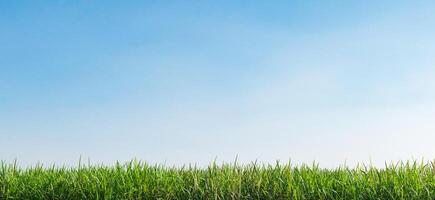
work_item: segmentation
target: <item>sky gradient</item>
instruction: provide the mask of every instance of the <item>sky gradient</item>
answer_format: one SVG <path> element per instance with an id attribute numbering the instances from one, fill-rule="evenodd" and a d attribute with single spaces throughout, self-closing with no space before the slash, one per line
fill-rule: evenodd
<path id="1" fill-rule="evenodd" d="M 370 162 L 376 165 L 403 159 L 433 159 L 435 155 L 435 28 L 435 1 L 229 1 L 225 2 L 195 1 L 14 1 L 0 0 L 0 161 L 16 159 L 25 166 L 37 162 L 71 164 L 77 163 L 80 155 L 98 163 L 111 163 L 136 158 L 150 162 L 181 165 L 189 163 L 206 164 L 214 160 L 232 162 L 237 155 L 240 162 L 258 161 L 267 162 L 292 160 L 296 163 L 318 161 L 323 166 L 332 167 L 345 163 Z"/>

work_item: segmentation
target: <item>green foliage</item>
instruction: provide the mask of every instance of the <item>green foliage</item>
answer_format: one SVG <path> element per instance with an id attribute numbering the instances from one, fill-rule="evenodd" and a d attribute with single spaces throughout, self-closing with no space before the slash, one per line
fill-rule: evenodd
<path id="1" fill-rule="evenodd" d="M 26 169 L 17 168 L 15 164 L 0 163 L 0 199 L 124 199 L 296 199 L 402 199 L 435 200 L 435 162 L 423 163 L 412 162 L 400 163 L 380 168 L 361 166 L 354 168 L 342 167 L 335 169 L 323 169 L 314 164 L 310 166 L 305 165 L 294 167 L 289 164 L 261 165 L 253 163 L 248 165 L 226 164 L 221 165 L 211 164 L 208 168 L 186 167 L 181 168 L 158 166 L 151 166 L 145 163 L 133 161 L 125 164 L 117 164 L 111 167 L 105 166 L 80 166 L 75 168 L 38 166 Z"/>

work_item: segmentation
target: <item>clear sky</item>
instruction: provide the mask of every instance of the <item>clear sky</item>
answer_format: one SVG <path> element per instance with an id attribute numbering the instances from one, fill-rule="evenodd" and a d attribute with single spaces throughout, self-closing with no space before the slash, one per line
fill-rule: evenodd
<path id="1" fill-rule="evenodd" d="M 18 159 L 21 164 L 48 163 L 77 163 L 80 155 L 94 162 L 112 163 L 116 160 L 125 161 L 135 158 L 153 163 L 180 164 L 195 163 L 206 164 L 215 159 L 232 162 L 236 156 L 243 162 L 253 161 L 270 162 L 277 160 L 299 162 L 319 161 L 323 166 L 337 166 L 344 163 L 371 162 L 377 165 L 402 159 L 433 159 L 435 155 L 435 1 L 139 1 L 14 1 L 0 0 L 0 160 Z"/>

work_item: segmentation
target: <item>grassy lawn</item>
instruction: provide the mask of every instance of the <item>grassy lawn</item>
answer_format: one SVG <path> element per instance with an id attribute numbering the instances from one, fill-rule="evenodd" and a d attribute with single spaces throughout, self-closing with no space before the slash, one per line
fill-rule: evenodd
<path id="1" fill-rule="evenodd" d="M 37 166 L 24 169 L 18 167 L 14 164 L 0 163 L 0 199 L 416 199 L 421 200 L 428 199 L 435 200 L 435 162 L 420 163 L 416 162 L 404 162 L 389 165 L 384 168 L 379 168 L 364 166 L 352 168 L 343 167 L 335 169 L 322 169 L 316 165 L 292 166 L 288 164 L 263 165 L 255 164 L 241 165 L 235 164 L 211 165 L 206 168 L 153 166 L 137 161 L 132 161 L 125 164 L 119 164 L 112 166 L 79 166 L 74 168 Z"/>

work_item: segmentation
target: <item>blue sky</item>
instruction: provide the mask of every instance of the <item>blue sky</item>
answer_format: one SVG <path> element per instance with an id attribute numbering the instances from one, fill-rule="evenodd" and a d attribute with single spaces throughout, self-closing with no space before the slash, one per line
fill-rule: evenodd
<path id="1" fill-rule="evenodd" d="M 342 163 L 371 162 L 380 166 L 386 161 L 419 158 L 433 159 L 435 149 L 431 141 L 435 141 L 435 37 L 435 3 L 431 1 L 317 1 L 228 1 L 224 2 L 167 1 L 4 1 L 0 1 L 0 160 L 16 159 L 26 165 L 38 162 L 76 164 L 81 154 L 95 162 L 109 163 L 137 158 L 153 163 L 182 164 L 191 163 L 206 164 L 215 159 L 219 161 L 233 161 L 237 155 L 241 162 L 256 160 L 264 162 L 292 159 L 295 163 L 316 161 L 325 166 L 337 166 Z"/>

